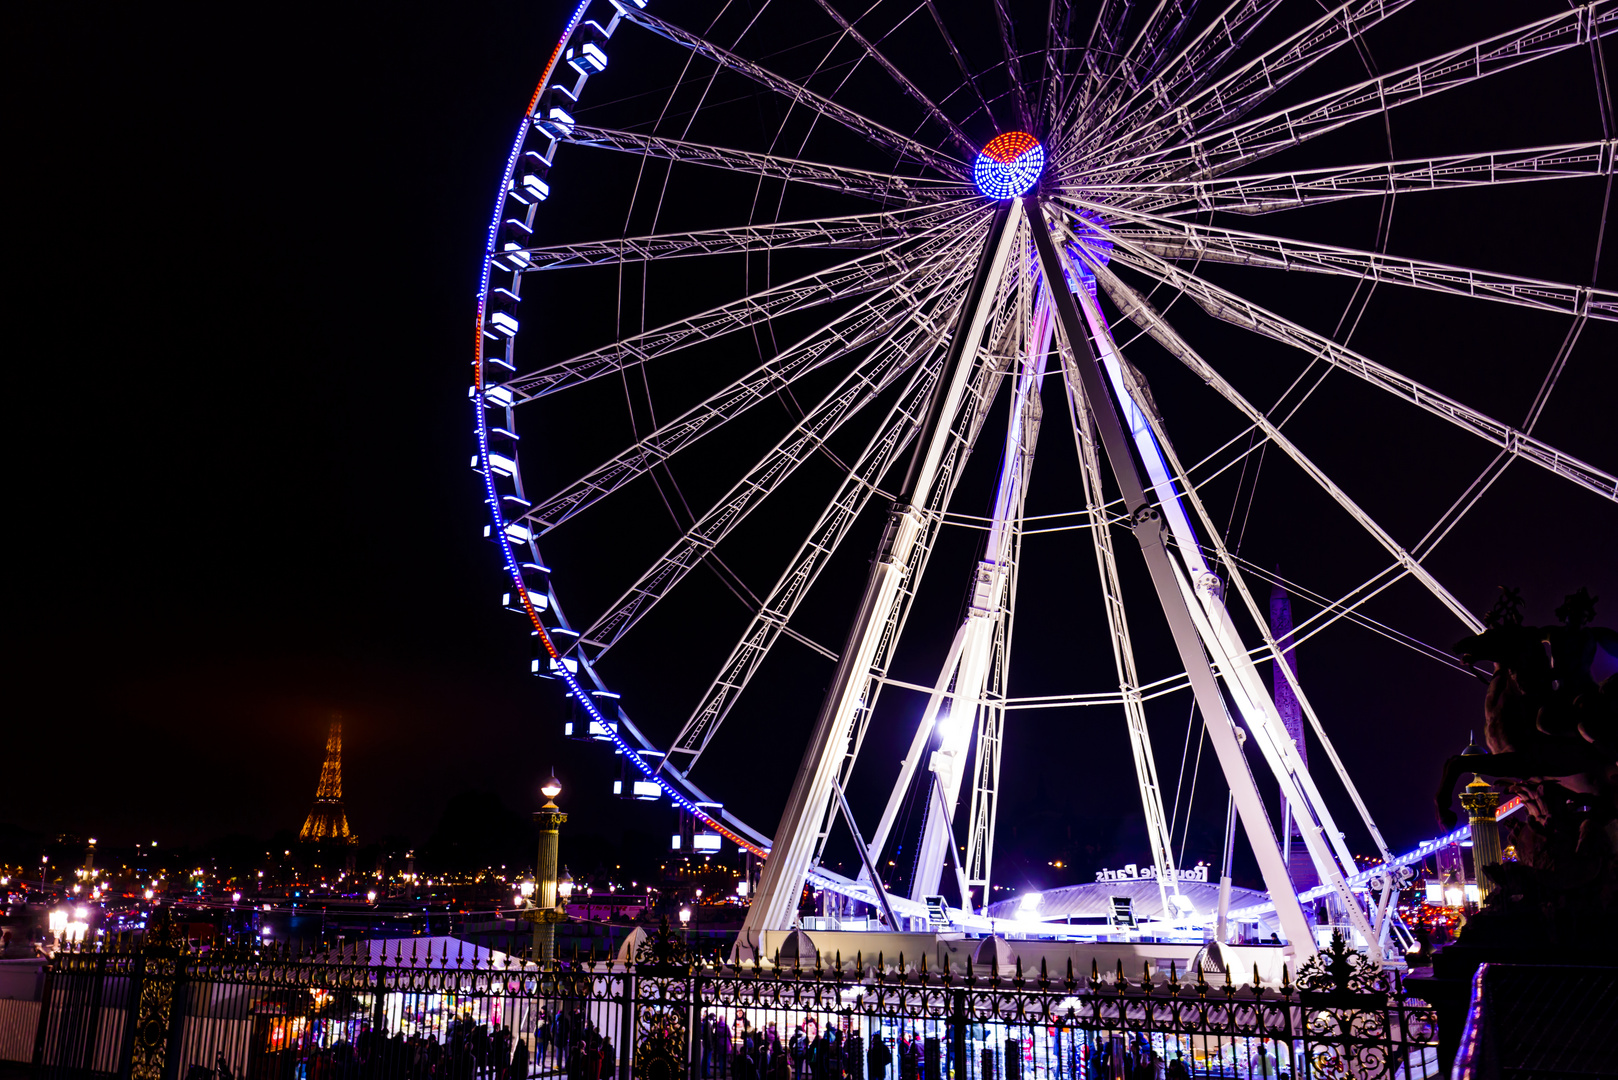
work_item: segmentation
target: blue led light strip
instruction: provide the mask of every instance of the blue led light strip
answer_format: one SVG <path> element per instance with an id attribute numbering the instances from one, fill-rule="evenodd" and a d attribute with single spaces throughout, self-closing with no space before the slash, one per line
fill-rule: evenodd
<path id="1" fill-rule="evenodd" d="M 490 463 L 488 426 L 483 395 L 485 367 L 484 338 L 489 289 L 500 225 L 506 212 L 506 201 L 517 163 L 531 128 L 531 117 L 569 40 L 592 0 L 582 0 L 570 17 L 524 115 L 500 181 L 480 273 L 474 352 L 473 408 L 480 468 L 493 524 L 493 534 L 518 595 L 547 653 L 559 662 L 562 658 L 530 598 L 506 529 Z M 639 749 L 630 745 L 600 712 L 573 672 L 563 663 L 558 663 L 558 672 L 572 696 L 649 781 L 656 783 L 674 802 L 740 846 L 763 858 L 769 849 L 743 837 L 707 813 L 647 765 Z"/>

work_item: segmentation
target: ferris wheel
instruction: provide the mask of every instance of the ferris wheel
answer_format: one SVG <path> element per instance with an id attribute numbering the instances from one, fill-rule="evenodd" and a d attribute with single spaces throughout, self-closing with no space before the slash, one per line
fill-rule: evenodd
<path id="1" fill-rule="evenodd" d="M 1618 321 L 1618 294 L 1594 287 L 1617 146 L 1601 46 L 1618 28 L 1618 0 L 1586 4 L 1471 37 L 1453 26 L 1439 52 L 1383 69 L 1369 47 L 1416 15 L 1412 0 L 1364 0 L 1311 11 L 1274 0 L 1039 5 L 878 2 L 859 10 L 827 0 L 658 6 L 660 0 L 584 0 L 569 18 L 512 143 L 486 242 L 470 396 L 488 524 L 509 582 L 503 602 L 528 621 L 535 673 L 556 680 L 574 710 L 573 735 L 608 743 L 623 764 L 623 794 L 672 801 L 718 835 L 766 858 L 741 939 L 791 925 L 806 878 L 869 903 L 892 926 L 950 890 L 968 917 L 988 904 L 1008 713 L 1036 703 L 1013 693 L 1015 613 L 1040 582 L 1024 540 L 1052 532 L 1097 568 L 1108 680 L 1037 702 L 1122 714 L 1165 913 L 1187 922 L 1207 918 L 1178 897 L 1176 855 L 1147 720 L 1147 702 L 1189 689 L 1288 940 L 1313 948 L 1254 771 L 1268 773 L 1318 874 L 1374 954 L 1385 939 L 1386 903 L 1352 891 L 1353 856 L 1275 701 L 1294 697 L 1370 841 L 1391 855 L 1288 658 L 1296 644 L 1338 622 L 1357 622 L 1426 646 L 1366 616 L 1364 604 L 1398 582 L 1415 582 L 1463 633 L 1482 625 L 1425 565 L 1508 466 L 1618 502 L 1618 479 L 1534 436 L 1548 399 L 1593 326 Z M 1429 422 L 1492 453 L 1470 484 L 1429 494 L 1431 528 L 1414 543 L 1395 537 L 1313 454 L 1297 412 L 1335 394 L 1375 403 L 1380 427 Z M 1534 361 L 1547 375 L 1507 422 L 1351 346 L 1382 296 L 1428 297 L 1433 318 L 1533 317 L 1562 343 Z M 1380 560 L 1356 588 L 1312 593 L 1321 610 L 1280 641 L 1260 607 L 1273 573 L 1241 557 L 1231 502 L 1257 496 L 1238 479 L 1266 454 L 1308 481 Z M 1393 205 L 1436 219 L 1495 195 L 1596 190 L 1588 256 L 1562 282 L 1389 254 Z M 1582 79 L 1596 127 L 1581 139 L 1499 141 L 1433 153 L 1434 138 L 1394 148 L 1393 122 L 1439 99 L 1483 100 L 1526 70 Z M 768 834 L 724 807 L 725 775 L 693 772 L 744 715 L 755 733 L 784 694 L 814 699 L 809 743 L 771 750 L 803 759 Z M 902 681 L 892 669 L 924 589 L 957 596 L 960 614 L 931 656 L 928 682 Z M 1068 507 L 1035 520 L 1027 511 L 1037 449 L 1077 461 Z M 1146 679 L 1134 644 L 1143 618 L 1170 627 L 1176 673 Z M 1188 376 L 1225 429 L 1160 403 L 1147 380 Z M 1286 371 L 1280 395 L 1243 391 L 1255 358 L 1231 340 L 1238 330 Z M 976 554 L 965 574 L 928 569 L 945 534 L 970 533 Z M 645 636 L 660 641 L 655 677 L 612 665 Z M 891 891 L 880 868 L 908 829 L 909 888 Z M 833 873 L 823 855 L 839 829 L 859 854 L 857 874 Z M 903 760 L 861 760 L 876 731 L 902 731 Z M 881 815 L 857 820 L 849 791 L 889 790 Z M 659 680 L 654 726 L 627 689 Z M 720 604 L 733 614 L 722 637 L 699 614 Z"/>

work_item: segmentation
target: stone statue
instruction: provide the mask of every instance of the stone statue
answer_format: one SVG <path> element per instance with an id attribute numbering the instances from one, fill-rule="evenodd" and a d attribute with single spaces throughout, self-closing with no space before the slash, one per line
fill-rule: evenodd
<path id="1" fill-rule="evenodd" d="M 1611 914 L 1618 901 L 1618 673 L 1597 684 L 1592 672 L 1600 653 L 1618 660 L 1618 632 L 1592 625 L 1596 601 L 1584 588 L 1569 596 L 1556 611 L 1560 626 L 1523 626 L 1520 593 L 1505 588 L 1485 620 L 1486 630 L 1457 644 L 1457 650 L 1467 663 L 1492 663 L 1484 705 L 1485 754 L 1456 755 L 1446 761 L 1435 801 L 1445 828 L 1454 828 L 1453 793 L 1462 773 L 1475 772 L 1504 782 L 1505 791 L 1524 797 L 1526 813 L 1510 826 L 1516 862 L 1479 868 L 1498 886 L 1481 922 L 1499 921 L 1501 936 L 1531 931 L 1549 941 L 1610 932 Z"/>

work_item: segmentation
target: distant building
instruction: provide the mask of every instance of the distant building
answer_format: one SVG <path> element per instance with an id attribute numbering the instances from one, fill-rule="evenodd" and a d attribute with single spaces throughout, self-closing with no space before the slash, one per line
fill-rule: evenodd
<path id="1" fill-rule="evenodd" d="M 313 806 L 300 832 L 300 841 L 315 843 L 337 842 L 352 845 L 357 844 L 357 837 L 350 831 L 343 806 L 341 775 L 341 718 L 335 715 L 331 721 L 328 737 L 326 754 Z"/>

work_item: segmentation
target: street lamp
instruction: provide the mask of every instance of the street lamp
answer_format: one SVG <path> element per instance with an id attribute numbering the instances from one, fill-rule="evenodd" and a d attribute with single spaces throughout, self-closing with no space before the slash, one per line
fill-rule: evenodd
<path id="1" fill-rule="evenodd" d="M 574 890 L 574 882 L 565 865 L 557 884 L 557 891 L 564 905 L 570 899 Z"/>
<path id="2" fill-rule="evenodd" d="M 533 816 L 539 830 L 534 899 L 535 909 L 527 915 L 534 921 L 533 952 L 536 960 L 542 962 L 554 959 L 555 924 L 566 919 L 565 897 L 559 902 L 558 860 L 559 828 L 568 818 L 554 801 L 563 789 L 553 772 L 542 784 L 540 790 L 546 801 Z M 567 885 L 571 892 L 571 877 Z"/>

